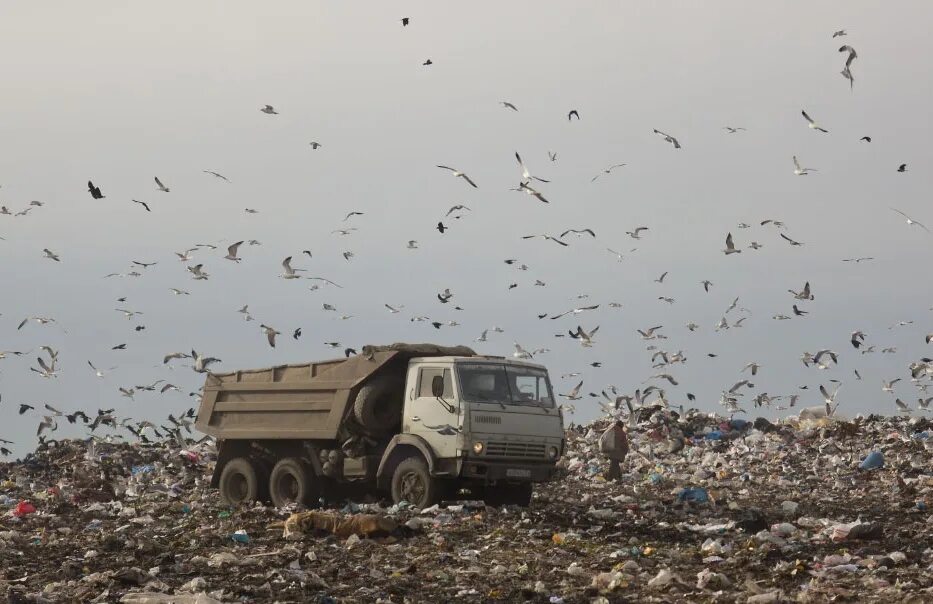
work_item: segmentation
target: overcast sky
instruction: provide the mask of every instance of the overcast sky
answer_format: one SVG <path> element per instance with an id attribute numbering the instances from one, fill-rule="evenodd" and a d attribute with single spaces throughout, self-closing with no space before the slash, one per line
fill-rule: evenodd
<path id="1" fill-rule="evenodd" d="M 691 391 L 703 410 L 717 410 L 721 391 L 746 376 L 739 371 L 751 360 L 763 365 L 743 403 L 754 418 L 753 394 L 802 395 L 800 405 L 821 404 L 817 386 L 841 379 L 840 413 L 896 411 L 880 381 L 902 377 L 896 395 L 915 406 L 918 392 L 909 382 L 908 363 L 933 352 L 922 337 L 933 330 L 932 236 L 888 209 L 893 206 L 932 226 L 930 106 L 933 4 L 684 2 L 571 3 L 355 3 L 281 2 L 272 5 L 227 1 L 141 4 L 4 2 L 0 16 L 4 110 L 0 115 L 0 203 L 15 214 L 35 199 L 45 203 L 21 217 L 0 215 L 0 349 L 32 352 L 0 361 L 0 437 L 14 440 L 17 455 L 34 446 L 38 413 L 16 414 L 20 402 L 66 410 L 116 407 L 118 414 L 155 420 L 187 409 L 203 379 L 176 361 L 174 371 L 162 365 L 163 354 L 194 349 L 221 358 L 224 371 L 333 357 L 346 346 L 402 341 L 473 345 L 483 353 L 511 355 L 513 343 L 552 350 L 535 358 L 549 367 L 556 391 L 567 392 L 578 381 L 560 375 L 580 371 L 586 393 L 612 385 L 631 393 L 654 373 L 646 346 L 687 354 L 687 363 L 666 368 L 681 384 L 665 388 L 676 405 Z M 310 280 L 280 280 L 282 258 L 292 255 L 296 266 L 342 284 L 309 291 Z M 198 242 L 220 246 L 194 253 L 211 279 L 195 282 L 175 255 Z M 518 192 L 517 150 L 522 154 L 550 205 Z M 43 344 L 59 350 L 59 377 L 47 380 L 30 371 Z M 825 347 L 840 352 L 839 368 L 806 370 L 798 357 Z M 521 236 L 586 227 L 597 239 L 568 237 L 569 248 Z M 182 393 L 139 393 L 133 403 L 117 391 L 160 379 L 179 385 Z M 592 349 L 555 336 L 579 325 L 600 328 Z M 816 300 L 798 304 L 811 314 L 778 322 L 807 280 Z M 854 90 L 841 75 L 844 42 L 857 48 Z M 741 329 L 713 330 L 735 296 L 748 312 L 730 312 L 729 323 L 747 314 Z M 241 264 L 223 260 L 226 244 L 251 238 L 263 245 L 240 247 Z M 553 321 L 536 316 L 599 303 L 595 312 Z M 861 355 L 847 341 L 859 328 L 877 352 Z M 599 413 L 594 398 L 576 402 L 575 422 Z M 264 342 L 260 321 L 284 332 L 274 350 Z M 668 339 L 645 343 L 634 330 L 657 325 Z M 133 270 L 132 260 L 158 263 L 138 277 L 103 277 Z M 477 190 L 434 165 L 459 167 L 480 186 Z M 54 317 L 56 324 L 16 327 L 27 316 Z M 506 329 L 483 345 L 472 341 L 494 324 Z M 473 208 L 457 221 L 443 216 L 454 203 Z M 726 257 L 722 252 L 727 231 L 743 252 Z M 792 155 L 819 172 L 795 177 Z M 655 127 L 679 138 L 678 151 L 651 132 Z M 461 323 L 437 330 L 411 316 Z M 90 177 L 107 198 L 94 201 L 85 189 Z M 830 132 L 808 130 L 801 108 Z M 601 169 L 616 162 L 628 165 L 591 182 Z M 98 380 L 86 361 L 115 371 Z M 768 218 L 786 222 L 785 232 L 758 224 Z M 245 322 L 236 310 L 246 303 L 257 321 Z M 624 234 L 638 226 L 650 227 L 637 242 Z M 435 296 L 446 287 L 455 295 L 445 306 Z M 359 229 L 346 237 L 330 232 L 347 225 Z M 43 247 L 60 255 L 61 263 L 43 258 Z M 129 321 L 115 307 L 144 313 Z M 442 235 L 433 228 L 440 219 L 451 228 Z M 156 191 L 156 174 L 172 191 Z M 805 245 L 792 248 L 780 231 Z M 858 265 L 842 258 L 874 256 Z M 201 171 L 218 170 L 231 183 Z M 365 213 L 342 223 L 351 209 Z M 383 304 L 406 307 L 391 315 Z M 258 111 L 273 104 L 279 116 Z M 729 135 L 723 126 L 748 128 Z M 626 254 L 619 263 L 607 248 Z"/>

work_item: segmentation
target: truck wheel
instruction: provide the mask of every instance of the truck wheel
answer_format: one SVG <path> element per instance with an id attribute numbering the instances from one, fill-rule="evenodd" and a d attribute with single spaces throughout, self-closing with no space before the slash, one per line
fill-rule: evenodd
<path id="1" fill-rule="evenodd" d="M 517 505 L 523 507 L 528 507 L 531 503 L 533 488 L 532 483 L 522 483 L 518 484 L 509 484 L 499 485 L 495 487 L 487 487 L 483 497 L 485 503 L 492 507 L 496 507 L 504 505 Z"/>
<path id="2" fill-rule="evenodd" d="M 406 501 L 416 508 L 425 508 L 437 503 L 440 499 L 442 487 L 438 479 L 431 476 L 425 462 L 418 458 L 409 458 L 404 460 L 397 466 L 393 475 L 391 487 L 392 498 L 395 503 Z"/>
<path id="3" fill-rule="evenodd" d="M 402 410 L 404 390 L 402 383 L 398 380 L 390 376 L 381 376 L 362 386 L 357 395 L 354 404 L 354 414 L 357 420 L 367 431 L 376 436 L 389 434 L 400 424 Z"/>
<path id="4" fill-rule="evenodd" d="M 252 464 L 245 458 L 239 457 L 231 460 L 225 465 L 220 476 L 218 487 L 221 499 L 226 505 L 235 506 L 245 502 L 251 502 L 257 499 L 259 492 L 259 483 L 256 471 Z"/>
<path id="5" fill-rule="evenodd" d="M 276 463 L 269 477 L 268 487 L 271 500 L 275 507 L 281 507 L 298 502 L 305 502 L 310 498 L 312 487 L 311 477 L 306 467 L 298 458 L 284 458 Z"/>

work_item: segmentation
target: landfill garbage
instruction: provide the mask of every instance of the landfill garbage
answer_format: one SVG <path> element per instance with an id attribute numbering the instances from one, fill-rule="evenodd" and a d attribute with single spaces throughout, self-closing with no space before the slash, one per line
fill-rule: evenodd
<path id="1" fill-rule="evenodd" d="M 479 501 L 451 501 L 422 510 L 376 498 L 348 498 L 312 510 L 280 509 L 260 504 L 232 508 L 223 505 L 209 483 L 217 453 L 212 442 L 109 443 L 101 441 L 49 441 L 23 460 L 0 464 L 0 602 L 124 602 L 132 604 L 214 604 L 220 602 L 506 602 L 729 601 L 764 604 L 790 601 L 933 602 L 933 444 L 929 419 L 901 417 L 790 419 L 765 423 L 662 410 L 626 426 L 629 450 L 618 483 L 604 480 L 605 456 L 598 447 L 609 420 L 569 427 L 556 481 L 536 487 L 531 506 L 490 508 Z M 868 473 L 858 467 L 874 450 L 884 455 L 884 465 Z M 684 442 L 680 450 L 665 445 L 671 433 Z"/>
<path id="2" fill-rule="evenodd" d="M 884 466 L 884 455 L 879 451 L 871 451 L 859 465 L 859 470 L 873 470 L 881 468 Z"/>

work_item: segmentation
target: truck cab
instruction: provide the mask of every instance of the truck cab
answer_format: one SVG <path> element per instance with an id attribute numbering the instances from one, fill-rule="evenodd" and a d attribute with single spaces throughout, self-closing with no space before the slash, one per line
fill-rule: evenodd
<path id="1" fill-rule="evenodd" d="M 497 357 L 416 357 L 409 362 L 401 429 L 401 433 L 418 437 L 428 444 L 436 458 L 435 464 L 461 481 L 460 486 L 483 494 L 485 499 L 524 503 L 531 498 L 531 483 L 549 480 L 555 471 L 555 465 L 562 452 L 564 431 L 562 414 L 557 407 L 546 369 L 540 365 Z"/>

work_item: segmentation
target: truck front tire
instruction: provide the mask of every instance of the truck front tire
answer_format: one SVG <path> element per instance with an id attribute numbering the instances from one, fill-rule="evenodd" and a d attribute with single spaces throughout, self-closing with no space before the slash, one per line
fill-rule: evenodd
<path id="1" fill-rule="evenodd" d="M 393 474 L 391 489 L 392 498 L 395 503 L 406 501 L 416 508 L 422 509 L 438 503 L 441 497 L 442 486 L 437 478 L 431 476 L 427 464 L 420 458 L 411 457 L 402 461 L 396 468 Z"/>
<path id="2" fill-rule="evenodd" d="M 259 481 L 256 470 L 249 460 L 241 456 L 230 460 L 224 467 L 220 476 L 218 487 L 222 501 L 227 505 L 236 506 L 242 503 L 255 501 L 259 495 Z"/>
<path id="3" fill-rule="evenodd" d="M 271 501 L 275 507 L 281 507 L 298 502 L 306 502 L 311 498 L 312 484 L 312 479 L 306 466 L 300 459 L 290 457 L 279 460 L 270 474 L 268 485 Z"/>
<path id="4" fill-rule="evenodd" d="M 354 402 L 354 416 L 366 431 L 375 436 L 383 436 L 391 433 L 400 425 L 404 393 L 404 384 L 392 376 L 381 376 L 374 379 L 361 387 Z"/>

